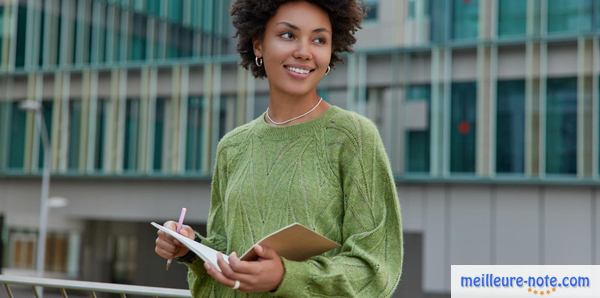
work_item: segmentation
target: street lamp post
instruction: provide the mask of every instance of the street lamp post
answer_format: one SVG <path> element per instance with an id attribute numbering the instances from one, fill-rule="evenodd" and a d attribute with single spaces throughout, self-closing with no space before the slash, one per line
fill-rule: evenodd
<path id="1" fill-rule="evenodd" d="M 48 214 L 48 200 L 50 177 L 50 146 L 48 134 L 43 119 L 41 108 L 41 102 L 29 99 L 22 102 L 20 106 L 22 109 L 35 112 L 35 119 L 37 132 L 41 137 L 43 152 L 44 163 L 43 167 L 42 184 L 40 200 L 40 206 L 39 227 L 37 243 L 36 270 L 37 276 L 42 277 L 44 273 L 45 265 L 45 256 Z M 42 289 L 40 289 L 40 294 L 42 293 Z"/>

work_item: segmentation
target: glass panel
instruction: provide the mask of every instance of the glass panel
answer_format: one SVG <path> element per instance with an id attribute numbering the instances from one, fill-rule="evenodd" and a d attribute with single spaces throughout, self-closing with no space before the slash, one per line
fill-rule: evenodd
<path id="1" fill-rule="evenodd" d="M 167 40 L 167 58 L 176 58 L 181 57 L 181 52 L 179 44 L 180 44 L 181 38 L 181 31 L 179 26 L 171 25 L 170 24 L 169 28 Z"/>
<path id="2" fill-rule="evenodd" d="M 0 170 L 6 168 L 6 152 L 8 152 L 9 141 L 8 136 L 8 131 L 10 128 L 10 102 L 4 101 L 0 101 Z M 1 227 L 1 217 L 0 219 L 0 229 Z"/>
<path id="3" fill-rule="evenodd" d="M 186 170 L 192 172 L 197 172 L 201 170 L 202 163 L 203 145 L 203 106 L 204 102 L 202 97 L 190 97 L 188 101 L 187 129 L 186 156 Z"/>
<path id="4" fill-rule="evenodd" d="M 363 4 L 366 10 L 366 14 L 364 18 L 365 21 L 372 21 L 377 19 L 378 17 L 378 4 L 379 0 L 364 0 Z"/>
<path id="5" fill-rule="evenodd" d="M 4 4 L 2 3 L 0 3 L 0 37 L 4 36 L 3 35 L 4 29 L 3 31 L 4 21 L 4 13 L 5 9 L 4 8 Z"/>
<path id="6" fill-rule="evenodd" d="M 181 23 L 183 18 L 183 5 L 182 0 L 170 0 L 168 1 L 169 5 L 168 10 L 169 8 L 168 14 L 169 20 L 175 23 Z"/>
<path id="7" fill-rule="evenodd" d="M 16 50 L 15 67 L 19 68 L 24 66 L 25 62 L 25 55 L 27 24 L 27 7 L 23 4 L 18 5 L 17 28 L 17 35 Z"/>
<path id="8" fill-rule="evenodd" d="M 224 136 L 227 131 L 227 115 L 228 117 L 227 108 L 228 101 L 224 96 L 219 99 L 220 101 L 219 114 L 218 131 L 219 139 L 220 139 Z"/>
<path id="9" fill-rule="evenodd" d="M 146 3 L 146 9 L 149 14 L 155 16 L 159 16 L 160 14 L 160 4 L 161 0 L 147 0 Z"/>
<path id="10" fill-rule="evenodd" d="M 61 45 L 62 31 L 61 27 L 62 27 L 63 18 L 61 14 L 59 14 L 57 18 L 56 37 L 56 43 L 57 49 L 55 52 L 55 58 L 56 64 L 61 64 L 60 57 L 63 46 Z"/>
<path id="11" fill-rule="evenodd" d="M 546 173 L 551 174 L 576 174 L 577 166 L 577 78 L 566 78 L 562 79 L 547 79 L 546 127 Z"/>
<path id="12" fill-rule="evenodd" d="M 39 14 L 41 19 L 40 18 L 39 38 L 39 47 L 43 49 L 45 47 L 44 40 L 45 31 L 44 28 L 45 28 L 45 24 L 46 12 L 42 10 Z M 43 63 L 43 50 L 38 53 L 38 58 L 37 65 L 42 67 Z"/>
<path id="13" fill-rule="evenodd" d="M 512 81 L 499 81 L 497 85 L 497 113 L 496 136 L 496 171 L 499 173 L 524 173 L 524 143 L 525 121 L 525 82 L 522 80 L 514 80 Z"/>
<path id="14" fill-rule="evenodd" d="M 3 48 L 4 38 L 2 32 L 2 28 L 0 28 L 0 57 L 3 57 Z M 1 69 L 7 66 L 5 64 L 4 66 L 3 60 L 4 59 L 0 58 L 0 69 Z M 2 12 L 0 12 L 0 23 L 4 22 L 3 21 L 1 17 L 2 16 Z"/>
<path id="15" fill-rule="evenodd" d="M 254 109 L 254 117 L 252 118 L 256 118 L 262 115 L 266 110 L 268 106 L 268 102 L 269 98 L 268 95 L 260 94 L 255 94 Z"/>
<path id="16" fill-rule="evenodd" d="M 408 129 L 406 136 L 406 151 L 406 171 L 410 173 L 428 173 L 430 170 L 430 134 L 429 123 L 427 123 L 426 127 L 418 129 Z M 427 109 L 427 119 L 430 119 L 430 85 L 415 85 L 407 87 L 406 95 L 406 101 L 420 101 L 425 102 Z"/>
<path id="17" fill-rule="evenodd" d="M 166 119 L 166 111 L 167 99 L 161 97 L 156 99 L 155 117 L 154 130 L 154 146 L 153 165 L 153 169 L 157 171 L 162 170 L 162 165 L 164 138 L 164 134 Z"/>
<path id="18" fill-rule="evenodd" d="M 73 15 L 71 21 L 70 19 L 71 25 L 71 35 L 70 40 L 63 41 L 64 45 L 62 46 L 71 47 L 71 57 L 66 59 L 70 59 L 70 61 L 64 61 L 64 63 L 69 64 L 77 64 L 78 61 L 76 60 L 77 54 L 80 48 L 79 44 L 80 42 L 78 36 L 78 31 L 83 30 L 78 24 L 76 13 L 78 8 L 73 8 L 75 14 Z"/>
<path id="19" fill-rule="evenodd" d="M 431 23 L 430 34 L 432 43 L 441 43 L 446 41 L 448 33 L 447 18 L 449 11 L 449 1 L 438 1 L 428 6 Z"/>
<path id="20" fill-rule="evenodd" d="M 527 11 L 527 1 L 521 0 L 501 0 L 497 2 L 499 7 L 498 26 L 498 36 L 506 36 L 523 35 L 526 33 Z"/>
<path id="21" fill-rule="evenodd" d="M 77 170 L 79 166 L 79 156 L 80 138 L 81 116 L 81 109 L 82 107 L 81 100 L 76 99 L 72 99 L 69 103 L 69 132 L 68 155 L 68 163 L 67 168 L 70 170 Z"/>
<path id="22" fill-rule="evenodd" d="M 146 35 L 147 17 L 137 14 L 133 18 L 133 28 L 132 32 L 129 59 L 135 61 L 140 61 L 146 59 Z"/>
<path id="23" fill-rule="evenodd" d="M 97 105 L 96 118 L 95 148 L 94 165 L 94 169 L 100 171 L 104 170 L 104 150 L 106 134 L 106 126 L 109 108 L 110 102 L 106 99 L 98 99 Z"/>
<path id="24" fill-rule="evenodd" d="M 89 22 L 85 24 L 87 32 L 87 39 L 85 49 L 86 54 L 85 56 L 84 63 L 90 64 L 92 60 L 92 48 L 93 28 L 93 24 Z"/>
<path id="25" fill-rule="evenodd" d="M 593 0 L 571 0 L 567 1 L 561 0 L 548 0 L 548 24 L 547 28 L 549 33 L 564 32 L 581 32 L 590 31 L 592 27 Z"/>
<path id="26" fill-rule="evenodd" d="M 454 173 L 474 173 L 475 169 L 476 147 L 476 113 L 477 109 L 476 104 L 476 86 L 475 82 L 469 82 L 467 83 L 452 83 L 451 102 L 451 108 L 450 159 L 450 171 Z"/>
<path id="27" fill-rule="evenodd" d="M 52 126 L 53 102 L 50 100 L 42 100 L 42 113 L 44 125 L 41 129 L 45 129 L 48 135 L 48 141 L 51 142 L 52 136 L 51 138 Z M 43 145 L 40 134 L 39 147 L 39 152 L 38 167 L 41 171 L 44 166 L 44 149 Z"/>
<path id="28" fill-rule="evenodd" d="M 9 134 L 8 165 L 8 169 L 14 169 L 23 170 L 24 162 L 25 141 L 26 125 L 26 112 L 19 108 L 19 100 L 11 103 L 11 117 Z"/>
<path id="29" fill-rule="evenodd" d="M 479 8 L 479 0 L 453 0 L 453 14 L 452 35 L 454 39 L 476 39 L 478 36 L 478 24 L 479 20 L 478 16 Z"/>
<path id="30" fill-rule="evenodd" d="M 125 134 L 123 160 L 123 170 L 128 171 L 135 171 L 137 168 L 138 135 L 139 125 L 140 102 L 139 98 L 128 98 L 126 105 Z"/>

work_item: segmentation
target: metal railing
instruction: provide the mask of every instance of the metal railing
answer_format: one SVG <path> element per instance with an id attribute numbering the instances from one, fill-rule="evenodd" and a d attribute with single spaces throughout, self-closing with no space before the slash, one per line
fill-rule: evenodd
<path id="1" fill-rule="evenodd" d="M 14 288 L 15 286 L 31 288 L 34 297 L 39 298 L 38 288 L 48 288 L 57 289 L 60 297 L 66 298 L 69 297 L 69 290 L 81 293 L 86 293 L 87 296 L 96 298 L 98 294 L 118 294 L 120 297 L 125 298 L 129 295 L 156 297 L 162 297 L 191 298 L 190 290 L 167 288 L 127 285 L 109 283 L 91 282 L 57 279 L 18 276 L 0 275 L 0 281 L 9 298 L 16 298 Z"/>

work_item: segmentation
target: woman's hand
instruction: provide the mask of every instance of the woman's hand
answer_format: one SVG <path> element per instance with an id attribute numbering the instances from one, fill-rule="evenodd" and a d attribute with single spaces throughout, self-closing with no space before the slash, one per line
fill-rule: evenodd
<path id="1" fill-rule="evenodd" d="M 221 254 L 218 255 L 218 264 L 222 271 L 220 272 L 208 263 L 204 264 L 207 273 L 214 279 L 220 283 L 228 287 L 233 288 L 238 280 L 239 282 L 239 290 L 246 292 L 266 292 L 276 290 L 284 277 L 284 269 L 283 264 L 278 254 L 274 250 L 256 244 L 253 248 L 259 258 L 257 261 L 241 261 L 234 251 L 229 258 L 229 264 L 225 262 Z"/>
<path id="2" fill-rule="evenodd" d="M 159 230 L 157 233 L 158 235 L 155 242 L 155 250 L 156 254 L 165 259 L 172 259 L 183 256 L 190 250 L 184 246 L 178 241 L 174 238 L 163 232 Z M 181 229 L 179 233 L 193 240 L 195 237 L 195 232 L 190 226 L 186 225 L 182 225 Z M 173 221 L 168 221 L 164 223 L 164 226 L 172 230 L 176 230 L 177 223 Z"/>

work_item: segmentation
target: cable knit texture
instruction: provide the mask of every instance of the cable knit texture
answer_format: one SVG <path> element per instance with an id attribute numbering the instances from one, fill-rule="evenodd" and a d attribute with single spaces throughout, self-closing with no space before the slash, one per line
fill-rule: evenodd
<path id="1" fill-rule="evenodd" d="M 228 133 L 218 144 L 217 159 L 212 185 L 212 195 L 208 226 L 208 237 L 202 238 L 203 243 L 227 254 L 235 251 L 241 254 L 264 236 L 289 224 L 298 222 L 341 244 L 342 247 L 302 262 L 296 262 L 284 259 L 285 275 L 278 289 L 271 293 L 243 293 L 218 284 L 207 275 L 200 260 L 187 264 L 189 284 L 193 297 L 388 297 L 392 295 L 401 275 L 403 251 L 401 220 L 398 199 L 387 156 L 375 125 L 370 120 L 355 113 L 332 106 L 320 117 L 297 125 L 285 127 L 275 127 L 265 123 L 263 116 Z"/>

